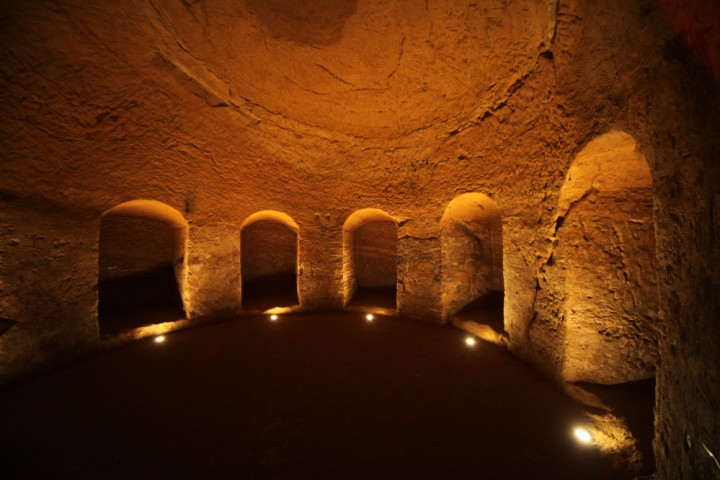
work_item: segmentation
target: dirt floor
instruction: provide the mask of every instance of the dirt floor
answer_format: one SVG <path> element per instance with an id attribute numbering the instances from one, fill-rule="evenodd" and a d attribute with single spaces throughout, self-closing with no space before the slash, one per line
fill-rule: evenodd
<path id="1" fill-rule="evenodd" d="M 504 349 L 482 342 L 468 348 L 463 331 L 377 316 L 371 324 L 359 313 L 282 316 L 273 323 L 267 316 L 247 317 L 170 334 L 162 345 L 148 338 L 20 386 L 0 394 L 0 479 L 250 478 L 285 479 L 409 478 L 448 479 L 630 479 L 643 472 L 628 472 L 621 455 L 604 455 L 592 446 L 580 446 L 571 435 L 573 427 L 586 421 L 585 410 L 536 372 L 511 357 Z M 634 403 L 632 424 L 647 444 L 652 427 L 652 399 L 644 389 L 641 395 L 618 396 L 620 404 Z"/>

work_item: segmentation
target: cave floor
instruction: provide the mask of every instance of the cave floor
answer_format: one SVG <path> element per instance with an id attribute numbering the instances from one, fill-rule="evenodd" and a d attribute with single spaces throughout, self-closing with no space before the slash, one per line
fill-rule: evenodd
<path id="1" fill-rule="evenodd" d="M 620 455 L 601 454 L 595 447 L 578 445 L 571 436 L 572 427 L 585 421 L 585 410 L 537 373 L 498 347 L 482 342 L 471 348 L 465 345 L 463 331 L 379 316 L 370 324 L 358 312 L 282 316 L 274 323 L 265 316 L 246 317 L 172 333 L 162 345 L 149 337 L 0 393 L 0 478 L 106 479 L 119 478 L 294 478 L 563 479 L 630 479 L 641 472 L 630 472 Z M 647 403 L 639 429 L 652 429 L 652 395 L 619 397 Z"/>

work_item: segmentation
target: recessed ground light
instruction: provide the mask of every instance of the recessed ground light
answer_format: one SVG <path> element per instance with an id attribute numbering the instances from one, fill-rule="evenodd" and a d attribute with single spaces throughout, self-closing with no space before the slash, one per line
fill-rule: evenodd
<path id="1" fill-rule="evenodd" d="M 365 317 L 367 322 L 372 322 L 374 319 L 374 315 L 370 313 L 368 313 Z"/>
<path id="2" fill-rule="evenodd" d="M 469 347 L 473 347 L 476 345 L 476 341 L 474 337 L 470 336 L 468 336 L 465 338 L 465 342 Z"/>
<path id="3" fill-rule="evenodd" d="M 159 335 L 154 338 L 155 343 L 161 343 L 165 342 L 166 338 L 164 335 Z"/>
<path id="4" fill-rule="evenodd" d="M 278 319 L 278 315 L 274 314 L 270 316 L 270 320 L 272 321 L 276 321 Z"/>
<path id="5" fill-rule="evenodd" d="M 589 431 L 582 427 L 576 427 L 573 432 L 577 440 L 581 443 L 586 444 L 590 444 L 592 441 L 592 437 Z"/>

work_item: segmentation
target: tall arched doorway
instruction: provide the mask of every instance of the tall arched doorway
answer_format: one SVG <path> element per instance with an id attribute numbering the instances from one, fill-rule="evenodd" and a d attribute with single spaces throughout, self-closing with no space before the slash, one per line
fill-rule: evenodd
<path id="1" fill-rule="evenodd" d="M 100 225 L 98 291 L 98 324 L 102 335 L 111 334 L 146 325 L 177 320 L 185 317 L 180 289 L 183 283 L 185 245 L 187 234 L 187 223 L 181 213 L 163 203 L 151 200 L 135 200 L 118 205 L 106 212 L 102 217 Z"/>
<path id="2" fill-rule="evenodd" d="M 441 220 L 442 294 L 443 314 L 444 318 L 453 317 L 463 321 L 468 321 L 488 326 L 496 333 L 493 338 L 503 333 L 503 304 L 504 298 L 502 224 L 501 212 L 493 200 L 485 195 L 477 193 L 468 193 L 457 197 L 449 203 Z"/>
<path id="3" fill-rule="evenodd" d="M 299 226 L 291 217 L 281 212 L 267 210 L 255 213 L 246 220 L 241 229 L 241 257 L 242 303 L 244 309 L 254 311 L 264 311 L 279 307 L 292 307 L 299 304 L 297 277 L 298 271 L 298 256 Z"/>
<path id="4" fill-rule="evenodd" d="M 379 209 L 365 209 L 354 212 L 343 225 L 343 238 L 344 266 L 343 270 L 344 286 L 344 305 L 351 307 L 376 307 L 381 309 L 394 311 L 396 307 L 397 289 L 397 224 L 391 216 Z"/>
<path id="5" fill-rule="evenodd" d="M 557 243 L 551 261 L 553 268 L 560 270 L 562 302 L 560 311 L 564 325 L 564 339 L 563 377 L 567 380 L 609 384 L 633 381 L 653 377 L 657 357 L 656 335 L 658 319 L 655 274 L 655 249 L 652 180 L 649 168 L 634 139 L 624 132 L 611 132 L 590 142 L 578 155 L 569 169 L 560 194 L 556 224 Z"/>

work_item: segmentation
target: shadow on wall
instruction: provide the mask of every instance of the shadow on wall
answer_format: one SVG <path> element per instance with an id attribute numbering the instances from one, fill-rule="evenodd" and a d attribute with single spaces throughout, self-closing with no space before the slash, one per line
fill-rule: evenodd
<path id="1" fill-rule="evenodd" d="M 118 205 L 104 214 L 100 225 L 98 291 L 98 325 L 102 336 L 113 334 L 147 325 L 177 320 L 185 317 L 181 293 L 181 288 L 184 270 L 184 256 L 187 233 L 187 223 L 181 214 L 165 204 L 149 200 L 135 200 Z"/>
<path id="2" fill-rule="evenodd" d="M 356 0 L 306 0 L 299 2 L 295 0 L 247 0 L 247 5 L 260 21 L 266 31 L 274 38 L 310 45 L 323 46 L 335 44 L 341 39 L 346 21 L 355 14 L 357 8 Z"/>
<path id="3" fill-rule="evenodd" d="M 560 313 L 564 335 L 561 341 L 564 346 L 562 373 L 564 380 L 611 384 L 640 380 L 653 377 L 657 358 L 657 333 L 658 323 L 655 269 L 652 177 L 649 168 L 634 139 L 623 132 L 611 132 L 590 142 L 578 155 L 570 167 L 560 194 L 556 224 L 556 244 L 549 265 L 554 271 L 554 279 L 561 286 L 562 302 Z"/>
<path id="4" fill-rule="evenodd" d="M 388 311 L 395 311 L 397 300 L 397 263 L 398 229 L 397 224 L 391 216 L 379 209 L 364 209 L 355 212 L 348 217 L 343 227 L 343 258 L 344 304 L 348 307 L 376 307 Z"/>
<path id="5" fill-rule="evenodd" d="M 242 303 L 243 309 L 251 311 L 264 311 L 278 307 L 291 307 L 299 305 L 298 286 L 297 282 L 299 226 L 292 218 L 280 212 L 270 211 L 263 211 L 254 214 L 245 221 L 241 229 L 241 257 Z"/>
<path id="6" fill-rule="evenodd" d="M 0 336 L 1 336 L 5 333 L 13 326 L 18 322 L 5 318 L 1 318 L 0 316 Z"/>

